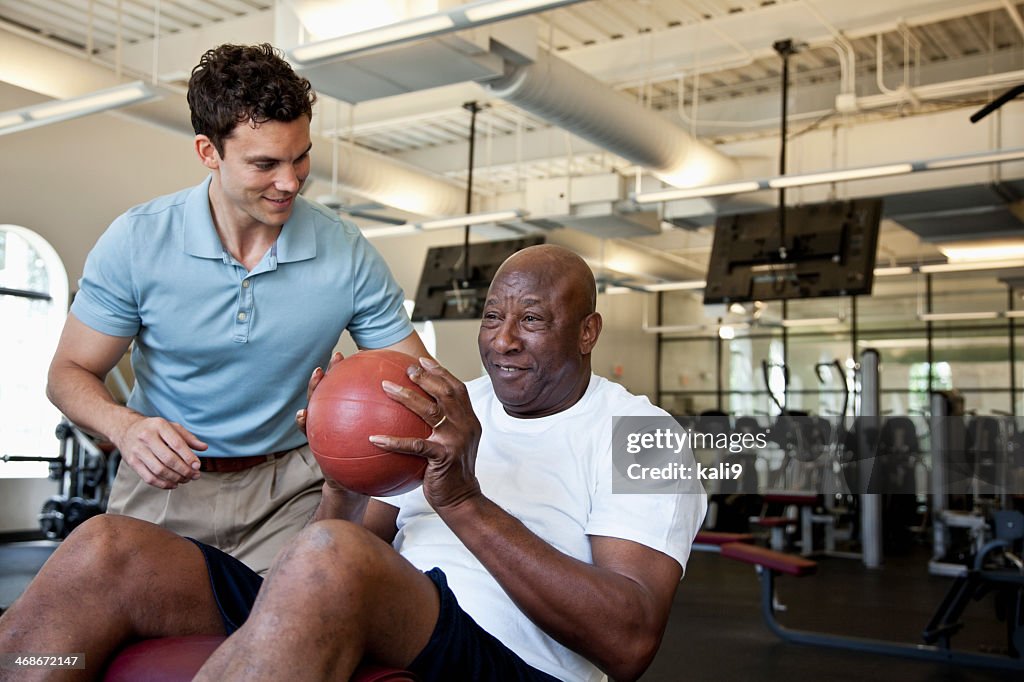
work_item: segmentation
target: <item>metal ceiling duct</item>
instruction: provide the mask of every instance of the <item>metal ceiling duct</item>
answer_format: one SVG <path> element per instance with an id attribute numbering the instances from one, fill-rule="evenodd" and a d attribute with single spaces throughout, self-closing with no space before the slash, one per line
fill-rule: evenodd
<path id="1" fill-rule="evenodd" d="M 664 181 L 675 186 L 686 187 L 724 182 L 738 177 L 739 167 L 736 161 L 692 136 L 660 114 L 644 107 L 563 60 L 538 49 L 535 61 L 522 65 L 507 64 L 506 76 L 482 84 L 490 93 L 610 151 L 632 163 L 648 168 Z"/>

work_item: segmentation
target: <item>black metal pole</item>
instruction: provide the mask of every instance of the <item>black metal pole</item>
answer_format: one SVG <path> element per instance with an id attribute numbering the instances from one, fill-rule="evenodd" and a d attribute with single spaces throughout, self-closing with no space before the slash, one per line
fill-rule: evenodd
<path id="1" fill-rule="evenodd" d="M 784 176 L 787 172 L 788 104 L 789 76 L 789 57 L 797 51 L 792 39 L 776 41 L 772 46 L 782 59 L 781 108 L 781 134 L 780 145 L 779 174 Z M 781 186 L 778 190 L 779 253 L 779 258 L 784 261 L 787 257 L 786 242 L 786 190 Z"/>
<path id="2" fill-rule="evenodd" d="M 724 347 L 724 342 L 720 334 L 717 335 L 716 356 L 716 367 L 715 371 L 716 379 L 716 406 L 718 411 L 723 411 L 723 383 L 722 366 Z"/>
<path id="3" fill-rule="evenodd" d="M 934 358 L 933 353 L 933 322 L 929 318 L 926 322 L 926 346 L 928 371 L 927 382 L 928 395 L 931 396 L 934 389 L 933 384 L 933 376 L 934 372 L 933 367 Z M 932 313 L 932 274 L 926 274 L 926 313 Z"/>
<path id="4" fill-rule="evenodd" d="M 472 212 L 473 178 L 475 155 L 475 135 L 477 115 L 480 109 L 476 101 L 471 101 L 463 105 L 471 114 L 469 140 L 468 167 L 465 212 L 468 216 Z M 463 286 L 468 286 L 471 272 L 470 257 L 470 225 L 466 225 L 464 229 L 463 252 Z"/>
<path id="5" fill-rule="evenodd" d="M 1010 383 L 1010 414 L 1015 417 L 1017 413 L 1016 361 L 1015 346 L 1015 317 L 1008 317 L 1009 361 Z M 1007 310 L 1011 312 L 1014 308 L 1014 287 L 1008 284 L 1008 293 Z"/>

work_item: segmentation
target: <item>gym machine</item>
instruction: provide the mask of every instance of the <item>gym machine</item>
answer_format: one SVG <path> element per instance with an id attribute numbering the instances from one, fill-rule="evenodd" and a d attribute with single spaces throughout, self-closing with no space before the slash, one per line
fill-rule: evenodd
<path id="1" fill-rule="evenodd" d="M 106 508 L 110 488 L 121 456 L 111 444 L 98 441 L 64 417 L 56 428 L 55 434 L 60 442 L 59 454 L 53 457 L 8 455 L 0 456 L 0 462 L 24 462 L 29 461 L 49 463 L 49 478 L 57 481 L 58 492 L 45 501 L 39 514 L 40 527 L 46 538 L 56 540 L 63 539 L 75 528 L 86 520 L 103 512 Z"/>

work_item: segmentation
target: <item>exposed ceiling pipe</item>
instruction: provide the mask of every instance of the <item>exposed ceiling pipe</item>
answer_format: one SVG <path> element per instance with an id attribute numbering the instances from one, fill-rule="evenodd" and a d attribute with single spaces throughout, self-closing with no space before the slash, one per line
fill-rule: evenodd
<path id="1" fill-rule="evenodd" d="M 648 168 L 663 181 L 676 186 L 685 187 L 724 182 L 738 177 L 739 167 L 736 161 L 698 140 L 663 116 L 642 106 L 565 61 L 539 50 L 535 61 L 525 65 L 509 65 L 505 77 L 482 84 L 490 93 L 610 151 L 632 163 Z"/>
<path id="2" fill-rule="evenodd" d="M 426 175 L 420 170 L 367 150 L 345 144 L 338 175 L 338 185 L 344 190 L 407 212 L 431 217 L 462 214 L 465 190 L 454 184 Z M 119 84 L 110 67 L 90 61 L 80 54 L 53 48 L 0 26 L 0 43 L 3 47 L 0 59 L 0 81 L 53 98 L 73 97 Z M 124 109 L 117 114 L 191 137 L 193 133 L 184 94 L 178 89 L 161 86 L 166 96 L 159 101 Z M 313 133 L 312 175 L 329 183 L 332 177 L 331 148 L 333 140 Z"/>

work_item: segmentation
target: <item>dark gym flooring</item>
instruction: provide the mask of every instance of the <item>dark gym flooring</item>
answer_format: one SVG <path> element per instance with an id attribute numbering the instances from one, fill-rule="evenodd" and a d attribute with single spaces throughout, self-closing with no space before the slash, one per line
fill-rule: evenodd
<path id="1" fill-rule="evenodd" d="M 1023 680 L 1023 671 L 1002 672 L 879 655 L 782 643 L 762 622 L 759 609 L 760 585 L 753 567 L 709 553 L 695 552 L 680 587 L 661 650 L 642 680 L 646 682 L 678 682 L 689 680 L 791 682 L 814 680 L 833 682 L 953 682 Z M 779 620 L 792 627 L 921 644 L 920 633 L 949 586 L 951 579 L 927 575 L 927 548 L 917 547 L 904 556 L 886 558 L 885 568 L 868 572 L 856 559 L 820 558 L 817 574 L 802 578 L 780 577 L 777 582 L 779 601 L 788 608 Z M 10 604 L 53 549 L 53 542 L 0 544 L 0 608 Z M 991 599 L 971 604 L 965 614 L 966 628 L 952 640 L 956 649 L 983 651 L 1006 646 L 1004 625 L 997 620 Z"/>

